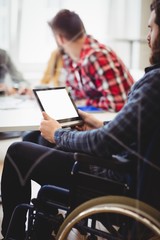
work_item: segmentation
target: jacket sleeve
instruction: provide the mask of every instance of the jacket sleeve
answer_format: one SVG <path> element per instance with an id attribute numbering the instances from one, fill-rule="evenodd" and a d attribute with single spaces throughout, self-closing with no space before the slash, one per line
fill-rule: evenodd
<path id="1" fill-rule="evenodd" d="M 137 88 L 134 89 L 131 93 L 127 103 L 114 119 L 104 126 L 98 129 L 87 131 L 82 132 L 65 130 L 63 129 L 56 131 L 55 136 L 56 143 L 64 150 L 75 152 L 76 151 L 88 153 L 93 155 L 94 154 L 98 156 L 109 156 L 113 154 L 118 154 L 126 151 L 136 155 L 142 147 L 145 141 L 149 140 L 153 131 L 160 121 L 160 105 L 156 103 L 160 102 L 160 96 L 159 91 L 160 87 L 160 83 L 159 79 L 160 73 L 152 75 L 150 73 L 149 76 L 144 77 Z"/>

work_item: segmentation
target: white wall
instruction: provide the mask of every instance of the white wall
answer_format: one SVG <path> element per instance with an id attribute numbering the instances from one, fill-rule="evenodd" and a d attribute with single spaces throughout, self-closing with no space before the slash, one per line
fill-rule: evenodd
<path id="1" fill-rule="evenodd" d="M 91 34 L 99 40 L 107 45 L 111 46 L 123 60 L 128 67 L 140 70 L 148 65 L 149 50 L 145 40 L 147 33 L 147 25 L 148 21 L 150 0 L 68 0 L 1 0 L 0 3 L 4 2 L 0 7 L 0 25 L 1 29 L 0 36 L 0 45 L 8 50 L 15 61 L 18 67 L 24 74 L 25 78 L 37 79 L 41 78 L 46 66 L 50 53 L 56 46 L 56 44 L 47 23 L 56 13 L 60 8 L 68 8 L 77 12 L 83 20 L 88 33 Z"/>

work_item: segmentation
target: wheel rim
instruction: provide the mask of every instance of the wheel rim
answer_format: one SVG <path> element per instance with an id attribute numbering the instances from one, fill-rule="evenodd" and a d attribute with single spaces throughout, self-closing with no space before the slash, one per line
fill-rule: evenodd
<path id="1" fill-rule="evenodd" d="M 113 196 L 110 196 L 106 197 L 102 197 L 94 199 L 91 200 L 83 204 L 76 209 L 70 214 L 61 227 L 57 235 L 57 240 L 62 240 L 66 239 L 67 236 L 74 225 L 78 222 L 85 218 L 90 216 L 91 215 L 99 213 L 114 213 L 122 215 L 127 216 L 132 219 L 143 224 L 146 228 L 151 230 L 155 235 L 156 233 L 159 237 L 160 235 L 160 225 L 159 212 L 151 207 L 147 205 L 136 200 L 125 197 Z M 138 208 L 134 207 L 138 205 Z"/>

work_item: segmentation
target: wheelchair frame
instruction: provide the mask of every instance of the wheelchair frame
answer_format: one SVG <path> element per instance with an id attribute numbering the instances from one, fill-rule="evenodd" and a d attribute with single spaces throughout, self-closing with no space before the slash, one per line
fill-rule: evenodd
<path id="1" fill-rule="evenodd" d="M 81 170 L 81 165 L 88 164 L 94 164 L 101 167 L 105 167 L 120 171 L 125 172 L 132 169 L 132 166 L 130 162 L 120 162 L 113 158 L 109 160 L 102 159 L 79 153 L 74 153 L 75 163 L 72 169 L 71 173 L 74 179 L 74 184 L 72 189 L 66 189 L 52 185 L 48 185 L 42 186 L 38 193 L 37 198 L 32 200 L 32 204 L 28 205 L 22 204 L 17 207 L 14 212 L 8 230 L 5 240 L 9 240 L 11 238 L 10 233 L 10 229 L 14 221 L 14 216 L 19 209 L 24 208 L 29 212 L 28 217 L 27 234 L 25 240 L 34 239 L 32 235 L 34 232 L 34 222 L 38 215 L 50 219 L 56 227 L 55 228 L 55 239 L 59 240 L 63 240 L 67 239 L 68 234 L 71 230 L 74 227 L 79 230 L 81 234 L 87 236 L 87 239 L 97 239 L 97 236 L 106 237 L 103 239 L 116 240 L 126 240 L 131 239 L 116 231 L 112 224 L 108 224 L 104 227 L 108 230 L 102 231 L 96 229 L 97 216 L 98 212 L 107 214 L 110 213 L 119 215 L 119 214 L 127 216 L 127 221 L 135 220 L 134 224 L 139 221 L 142 224 L 154 234 L 160 238 L 160 212 L 154 208 L 147 204 L 138 200 L 134 199 L 135 195 L 133 193 L 134 191 L 125 183 L 118 182 L 98 176 L 96 176 L 88 172 Z M 55 208 L 66 211 L 64 222 L 62 224 L 62 219 L 57 218 L 58 215 L 52 214 Z M 91 227 L 88 226 L 88 220 L 91 219 Z M 125 216 L 120 216 L 121 221 Z M 94 214 L 96 216 L 89 217 Z M 126 224 L 126 219 L 123 223 Z M 118 228 L 122 228 L 120 225 Z"/>

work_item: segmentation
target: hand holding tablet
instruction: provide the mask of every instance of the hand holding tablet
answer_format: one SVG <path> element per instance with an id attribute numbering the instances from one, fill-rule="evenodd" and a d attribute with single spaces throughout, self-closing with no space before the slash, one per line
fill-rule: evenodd
<path id="1" fill-rule="evenodd" d="M 65 87 L 59 87 L 57 88 L 51 88 L 37 89 L 33 89 L 33 91 L 40 107 L 42 111 L 45 111 L 48 115 L 56 120 L 60 123 L 62 127 L 67 127 L 75 125 L 81 124 L 83 121 L 78 112 L 78 110 L 76 106 L 70 96 Z"/>

